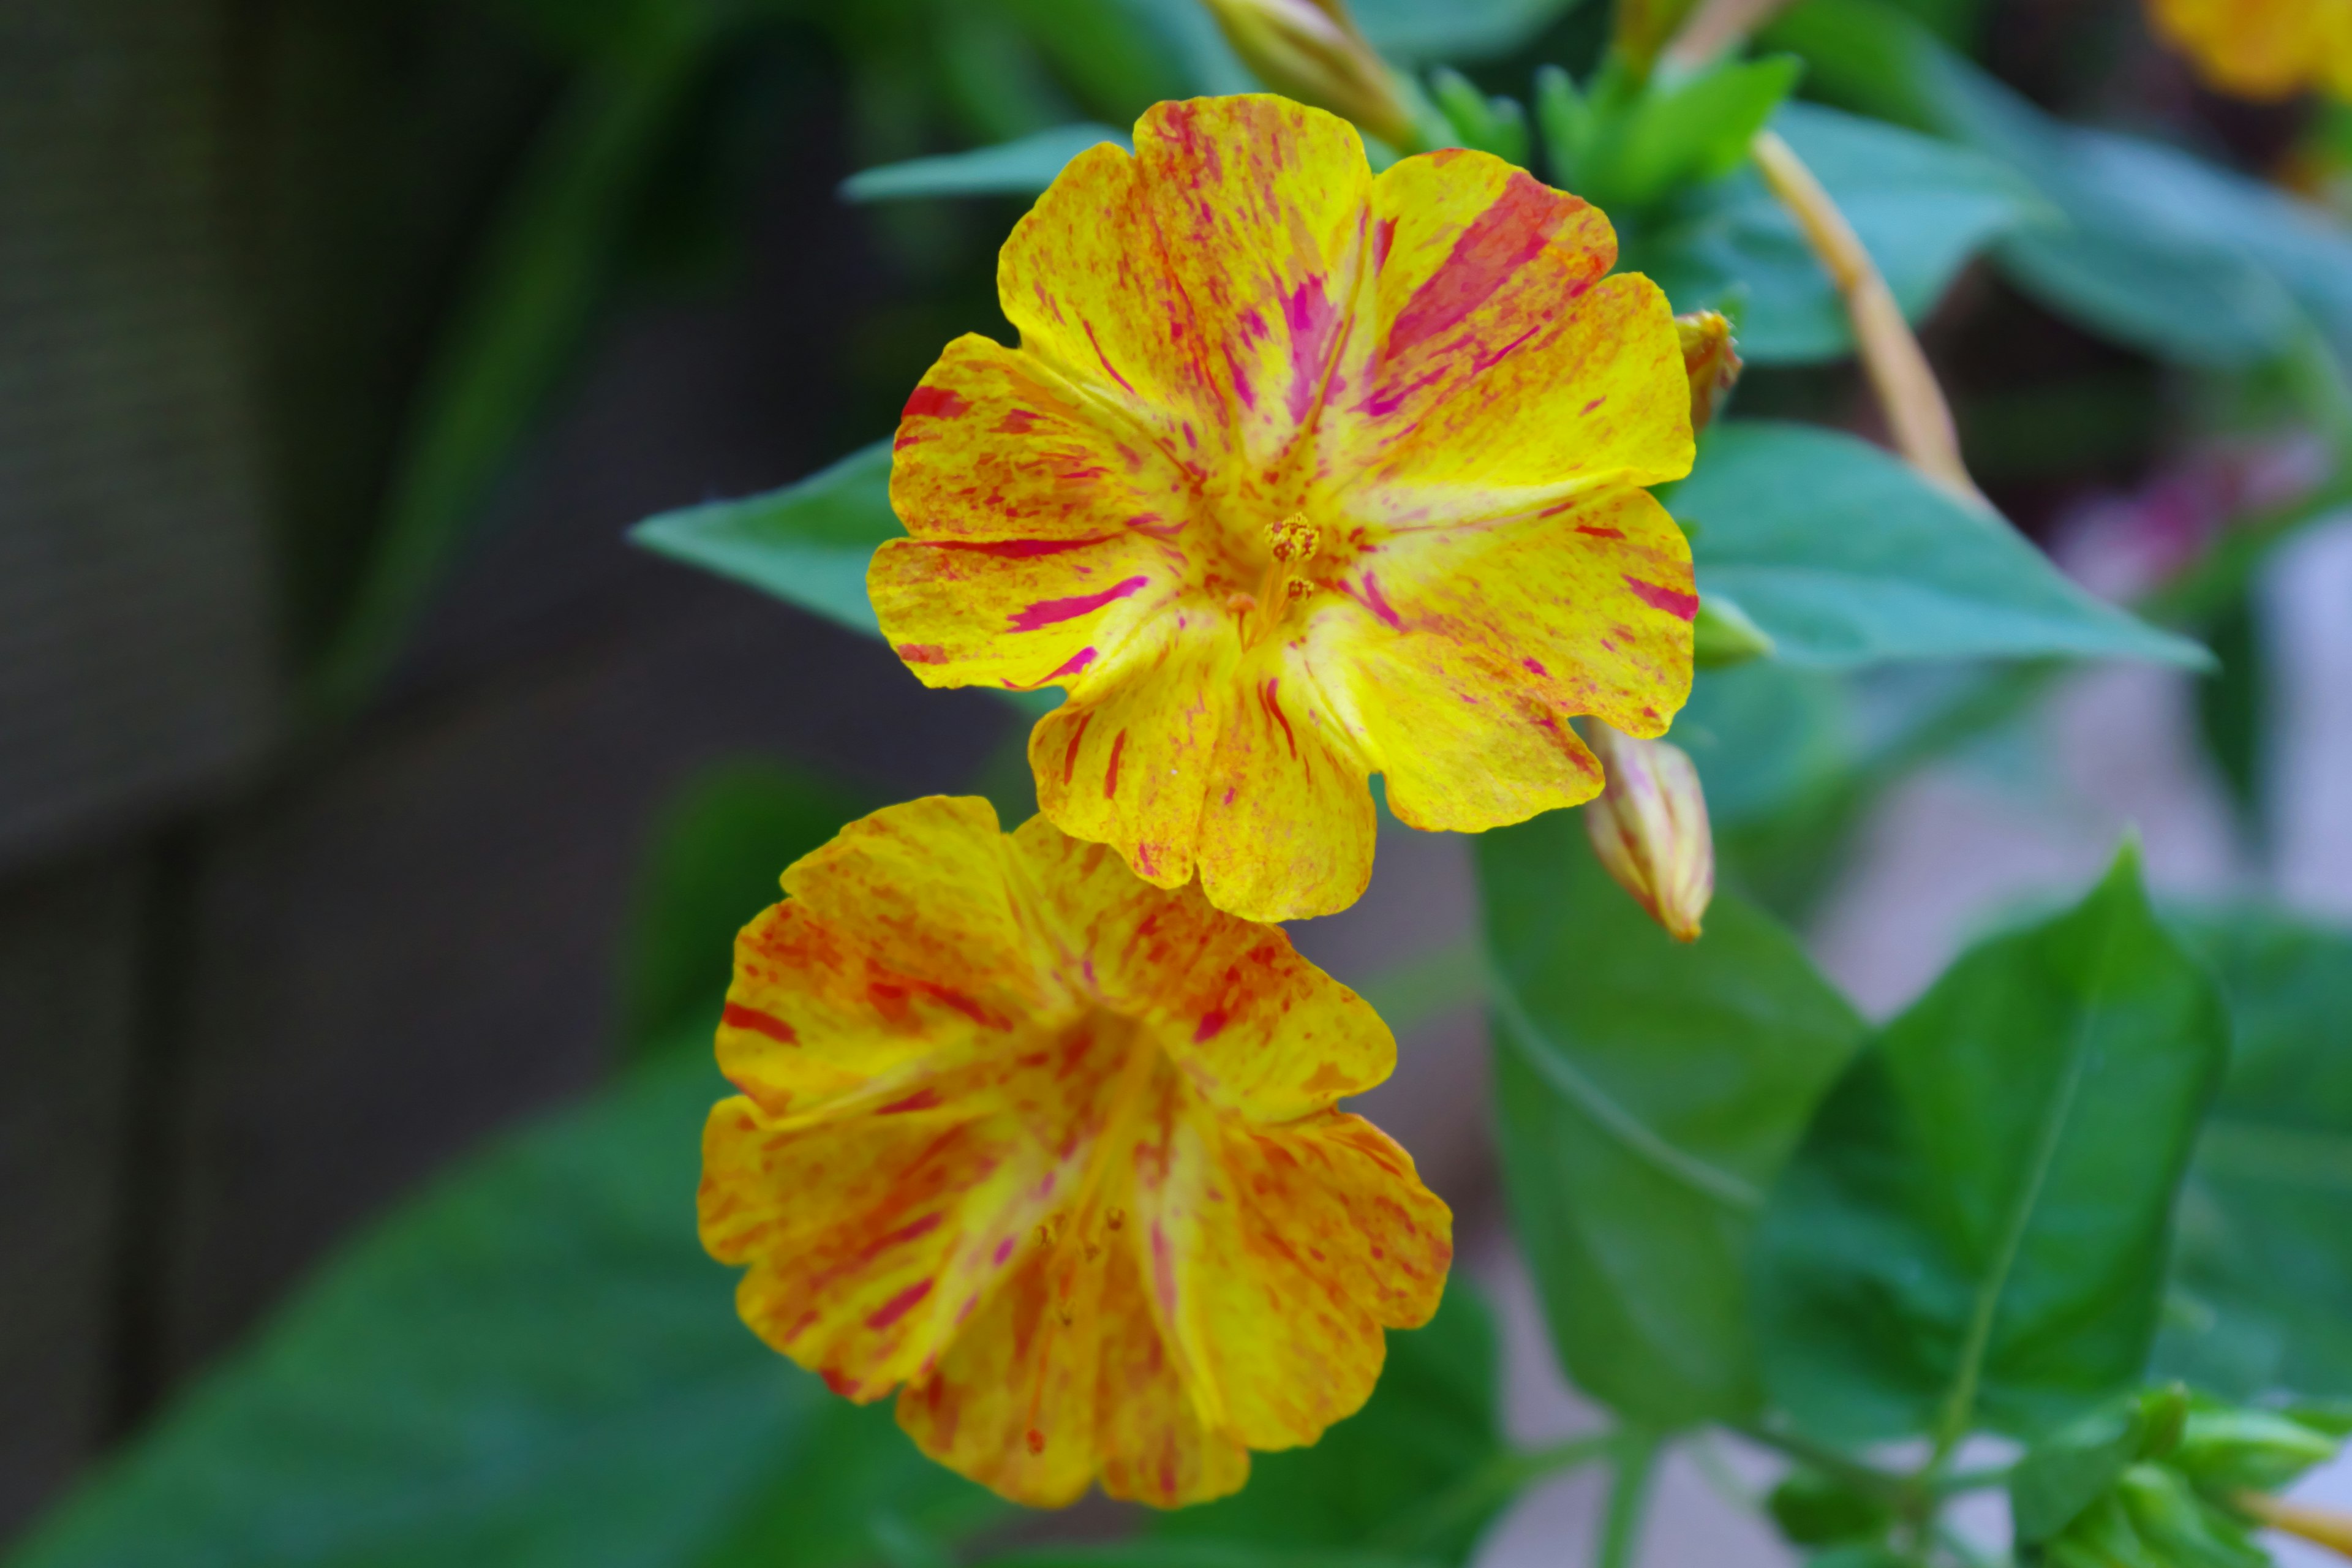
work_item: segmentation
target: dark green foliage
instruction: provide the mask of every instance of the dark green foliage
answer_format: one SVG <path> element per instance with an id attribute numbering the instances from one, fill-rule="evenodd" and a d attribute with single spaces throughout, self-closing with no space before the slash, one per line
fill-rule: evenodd
<path id="1" fill-rule="evenodd" d="M 1978 1426 L 2030 1436 L 2048 1430 L 2137 1380 L 2156 1326 L 2174 1194 L 2228 1052 L 2228 1024 L 2215 986 L 2148 910 L 2134 850 L 2126 849 L 2105 881 L 2071 912 L 1973 948 L 1885 1032 L 1829 1098 L 1770 1204 L 1758 1256 L 1758 1321 L 1775 1400 L 1811 1430 L 1846 1441 L 1929 1432 L 1947 1443 Z"/>

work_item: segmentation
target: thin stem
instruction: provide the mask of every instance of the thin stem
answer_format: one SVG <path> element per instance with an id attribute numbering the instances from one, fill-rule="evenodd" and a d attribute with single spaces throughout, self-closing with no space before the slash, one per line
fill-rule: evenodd
<path id="1" fill-rule="evenodd" d="M 1749 149 L 1762 179 L 1796 219 L 1808 243 L 1829 273 L 1846 307 L 1862 360 L 1887 419 L 1897 449 L 1914 467 L 1952 493 L 1989 512 L 1992 510 L 1966 473 L 1952 415 L 1920 346 L 1878 269 L 1841 210 L 1803 162 L 1777 133 L 1767 130 L 1757 134 Z"/>
<path id="2" fill-rule="evenodd" d="M 1454 1531 L 1473 1523 L 1538 1479 L 1602 1458 L 1616 1449 L 1620 1440 L 1615 1432 L 1580 1436 L 1535 1450 L 1510 1450 L 1498 1453 L 1442 1492 L 1389 1523 L 1366 1543 L 1370 1549 L 1406 1558 L 1424 1552 Z"/>
<path id="3" fill-rule="evenodd" d="M 1647 1434 L 1626 1433 L 1619 1441 L 1616 1472 L 1607 1507 L 1595 1564 L 1597 1568 L 1630 1568 L 1637 1550 L 1655 1466 L 1662 1447 L 1661 1440 Z"/>

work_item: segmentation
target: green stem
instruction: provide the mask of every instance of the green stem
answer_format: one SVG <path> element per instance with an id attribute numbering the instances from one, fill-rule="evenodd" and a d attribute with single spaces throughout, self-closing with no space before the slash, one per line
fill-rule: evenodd
<path id="1" fill-rule="evenodd" d="M 1407 1558 L 1426 1552 L 1454 1531 L 1472 1524 L 1510 1500 L 1530 1483 L 1604 1458 L 1617 1449 L 1621 1440 L 1615 1432 L 1580 1436 L 1534 1450 L 1508 1450 L 1497 1453 L 1442 1492 L 1387 1524 L 1365 1544 L 1371 1550 Z"/>
<path id="2" fill-rule="evenodd" d="M 1610 1495 L 1595 1563 L 1596 1568 L 1630 1568 L 1637 1549 L 1655 1466 L 1663 1446 L 1660 1439 L 1647 1434 L 1626 1433 L 1619 1439 L 1615 1479 Z"/>

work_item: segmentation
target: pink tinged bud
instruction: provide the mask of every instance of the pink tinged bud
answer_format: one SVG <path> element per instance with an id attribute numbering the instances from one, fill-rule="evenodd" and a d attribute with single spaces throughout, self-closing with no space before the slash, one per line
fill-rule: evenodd
<path id="1" fill-rule="evenodd" d="M 1202 0 L 1236 54 L 1267 88 L 1304 102 L 1339 113 L 1401 152 L 1412 150 L 1419 142 L 1412 110 L 1395 75 L 1360 32 L 1343 0 Z"/>
<path id="2" fill-rule="evenodd" d="M 1704 429 L 1736 382 L 1743 367 L 1727 317 L 1710 310 L 1675 317 L 1692 396 L 1691 416 L 1694 433 Z"/>
<path id="3" fill-rule="evenodd" d="M 1584 806 L 1584 821 L 1595 853 L 1611 876 L 1677 942 L 1696 941 L 1714 887 L 1714 856 L 1704 796 L 1695 764 L 1679 748 L 1661 741 L 1633 738 L 1591 720 L 1586 739 L 1606 772 L 1602 793 Z"/>

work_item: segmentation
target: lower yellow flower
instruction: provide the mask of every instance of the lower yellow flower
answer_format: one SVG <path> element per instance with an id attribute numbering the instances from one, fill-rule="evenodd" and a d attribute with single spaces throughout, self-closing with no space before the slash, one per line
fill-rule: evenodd
<path id="1" fill-rule="evenodd" d="M 2352 0 L 2150 0 L 2151 15 L 2158 30 L 2189 57 L 2201 79 L 2217 89 L 2242 98 L 2271 100 L 2316 87 L 2352 101 Z"/>
<path id="2" fill-rule="evenodd" d="M 930 1456 L 1024 1504 L 1064 1505 L 1098 1479 L 1108 1493 L 1170 1507 L 1233 1492 L 1247 1477 L 1247 1450 L 1307 1445 L 1369 1396 L 1385 1355 L 1382 1329 L 1418 1326 L 1435 1310 L 1451 1258 L 1450 1215 L 1398 1145 L 1333 1101 L 1379 1084 L 1393 1069 L 1394 1038 L 1367 1004 L 1295 953 L 1283 931 L 1216 911 L 1194 885 L 1166 891 L 1137 879 L 1112 848 L 1071 839 L 1040 817 L 1004 836 L 986 801 L 934 797 L 876 812 L 784 873 L 787 899 L 744 929 L 718 1039 L 719 1065 L 742 1093 L 714 1107 L 706 1130 L 699 1210 L 703 1243 L 721 1261 L 751 1266 L 738 1289 L 740 1315 L 769 1343 L 861 1403 L 899 1388 L 898 1421 Z"/>

